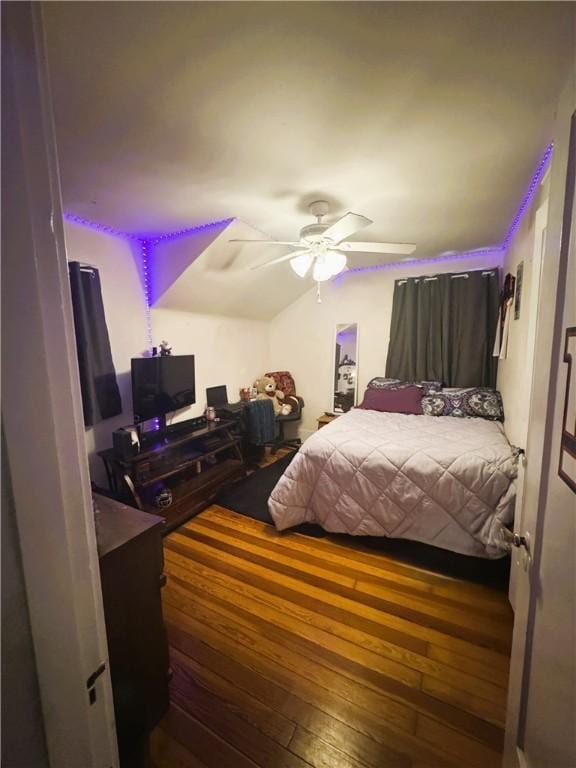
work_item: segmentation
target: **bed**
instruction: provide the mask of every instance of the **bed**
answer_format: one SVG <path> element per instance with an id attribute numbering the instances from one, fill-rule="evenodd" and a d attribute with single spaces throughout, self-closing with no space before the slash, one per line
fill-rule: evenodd
<path id="1" fill-rule="evenodd" d="M 504 540 L 504 528 L 513 521 L 517 470 L 517 452 L 508 442 L 501 423 L 478 418 L 462 418 L 382 412 L 354 408 L 313 434 L 304 444 L 275 487 L 269 499 L 269 510 L 277 528 L 283 530 L 304 522 L 316 523 L 331 532 L 410 539 L 464 554 L 494 559 L 503 556 L 509 549 Z"/>

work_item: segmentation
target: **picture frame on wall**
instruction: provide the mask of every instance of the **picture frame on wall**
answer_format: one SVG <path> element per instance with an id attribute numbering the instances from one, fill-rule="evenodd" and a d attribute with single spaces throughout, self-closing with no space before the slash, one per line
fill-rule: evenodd
<path id="1" fill-rule="evenodd" d="M 520 262 L 517 267 L 516 274 L 515 288 L 514 311 L 514 319 L 517 320 L 520 318 L 521 308 L 521 299 L 523 280 L 523 273 L 524 263 Z"/>

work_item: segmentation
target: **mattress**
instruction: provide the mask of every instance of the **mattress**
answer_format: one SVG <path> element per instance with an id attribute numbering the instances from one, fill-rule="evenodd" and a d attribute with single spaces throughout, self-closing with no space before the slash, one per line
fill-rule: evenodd
<path id="1" fill-rule="evenodd" d="M 482 419 L 410 415 L 353 409 L 313 434 L 303 445 L 275 487 L 269 499 L 269 510 L 277 529 L 283 530 L 304 522 L 317 523 L 329 532 L 411 539 L 464 554 L 492 558 L 502 557 L 510 549 L 504 540 L 503 529 L 513 521 L 517 471 L 517 452 L 508 442 L 501 423 Z"/>

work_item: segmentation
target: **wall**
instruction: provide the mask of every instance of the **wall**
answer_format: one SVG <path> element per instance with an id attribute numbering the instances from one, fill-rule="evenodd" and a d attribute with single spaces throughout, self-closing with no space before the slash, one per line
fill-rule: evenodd
<path id="1" fill-rule="evenodd" d="M 523 262 L 523 277 L 521 295 L 520 318 L 514 319 L 514 307 L 512 311 L 506 360 L 499 360 L 497 387 L 501 391 L 505 406 L 506 418 L 505 427 L 508 438 L 512 444 L 526 448 L 529 414 L 533 357 L 533 349 L 538 307 L 540 276 L 540 256 L 543 239 L 542 228 L 546 222 L 549 193 L 549 174 L 541 184 L 532 204 L 526 213 L 505 257 L 503 267 L 503 277 L 507 272 L 516 275 L 519 263 Z"/>
<path id="2" fill-rule="evenodd" d="M 492 255 L 449 262 L 401 267 L 362 274 L 346 275 L 334 282 L 322 285 L 322 304 L 317 304 L 315 287 L 272 319 L 270 327 L 270 366 L 272 370 L 289 369 L 294 376 L 298 392 L 304 399 L 306 405 L 300 427 L 300 436 L 305 437 L 316 429 L 316 420 L 324 411 L 332 409 L 332 394 L 335 329 L 337 323 L 358 322 L 358 385 L 360 398 L 370 378 L 384 374 L 388 345 L 393 293 L 395 280 L 404 277 L 462 271 L 500 266 L 501 256 L 498 252 Z"/>
<path id="3" fill-rule="evenodd" d="M 322 304 L 317 303 L 314 287 L 268 322 L 162 309 L 152 309 L 153 340 L 155 344 L 166 338 L 177 354 L 196 354 L 197 405 L 174 416 L 175 421 L 202 413 L 205 406 L 205 387 L 226 383 L 231 401 L 237 399 L 239 388 L 250 384 L 267 370 L 291 370 L 306 405 L 299 433 L 304 437 L 316 428 L 315 420 L 325 411 L 332 408 L 333 359 L 336 323 L 358 322 L 359 328 L 358 379 L 360 398 L 371 377 L 384 374 L 388 343 L 394 282 L 401 277 L 500 266 L 500 253 L 492 255 L 436 264 L 426 264 L 345 276 L 334 282 L 322 285 Z M 68 259 L 89 263 L 100 270 L 104 303 L 113 356 L 123 402 L 123 415 L 105 421 L 86 431 L 86 443 L 93 479 L 104 483 L 103 467 L 95 452 L 111 445 L 111 431 L 132 421 L 130 359 L 148 349 L 144 298 L 139 272 L 138 249 L 128 241 L 68 222 L 66 229 Z M 529 329 L 531 272 L 534 232 L 534 213 L 548 193 L 545 186 L 523 222 L 508 254 L 504 270 L 515 272 L 517 263 L 524 260 L 523 304 L 520 320 L 512 321 L 507 360 L 501 361 L 498 380 L 505 401 L 507 433 L 512 443 L 524 446 L 529 396 L 526 386 L 526 340 Z"/>
<path id="4" fill-rule="evenodd" d="M 240 387 L 249 386 L 268 370 L 268 326 L 266 322 L 162 309 L 155 309 L 151 312 L 155 340 L 166 339 L 172 347 L 174 354 L 194 354 L 196 375 L 196 404 L 180 412 L 174 417 L 174 421 L 202 414 L 206 406 L 205 389 L 210 386 L 226 384 L 230 401 L 238 401 Z"/>
<path id="5" fill-rule="evenodd" d="M 71 261 L 76 260 L 96 267 L 100 274 L 103 300 L 113 359 L 121 395 L 123 410 L 121 415 L 101 422 L 86 430 L 86 446 L 89 457 L 91 478 L 101 484 L 105 484 L 105 473 L 96 452 L 112 446 L 111 434 L 116 429 L 132 422 L 132 409 L 130 363 L 131 358 L 141 355 L 148 347 L 144 297 L 139 270 L 139 255 L 137 247 L 129 241 L 72 223 L 66 223 L 65 232 L 67 259 Z"/>
<path id="6" fill-rule="evenodd" d="M 317 417 L 332 407 L 334 336 L 337 323 L 358 322 L 359 328 L 358 378 L 360 398 L 368 381 L 385 370 L 394 283 L 396 279 L 407 276 L 499 266 L 500 255 L 348 275 L 322 287 L 322 304 L 318 304 L 314 287 L 268 322 L 162 309 L 152 309 L 153 340 L 155 344 L 166 338 L 177 354 L 196 354 L 197 405 L 174 416 L 175 421 L 202 413 L 205 406 L 205 387 L 226 383 L 231 401 L 237 399 L 239 387 L 249 385 L 267 370 L 290 370 L 295 377 L 298 391 L 306 403 L 299 431 L 303 437 L 315 430 Z M 144 297 L 139 271 L 139 255 L 137 247 L 129 241 L 72 223 L 66 223 L 67 258 L 90 264 L 99 269 L 112 352 L 123 403 L 123 414 L 85 431 L 92 478 L 103 484 L 105 477 L 97 451 L 110 446 L 112 430 L 132 422 L 130 359 L 141 354 L 148 348 Z M 546 198 L 548 188 L 545 184 L 519 230 L 507 255 L 503 270 L 515 272 L 518 261 L 524 261 L 523 303 L 520 319 L 511 323 L 508 358 L 500 362 L 498 383 L 503 395 L 506 412 L 506 429 L 511 442 L 524 447 L 529 400 L 526 348 L 530 316 L 536 309 L 530 305 L 531 274 L 535 212 Z"/>
<path id="7" fill-rule="evenodd" d="M 132 422 L 130 358 L 139 356 L 149 348 L 144 296 L 139 269 L 139 252 L 137 246 L 124 239 L 69 222 L 66 226 L 67 260 L 76 260 L 95 266 L 100 272 L 104 306 L 112 353 L 122 399 L 123 411 L 120 416 L 103 421 L 86 431 L 86 446 L 89 457 L 91 478 L 105 485 L 105 474 L 97 451 L 111 446 L 113 430 Z M 240 386 L 247 386 L 268 370 L 268 323 L 242 319 L 154 308 L 152 312 L 153 344 L 158 345 L 163 338 L 168 340 L 175 354 L 195 354 L 197 403 L 173 416 L 173 422 L 199 415 L 205 410 L 205 390 L 207 386 L 227 384 L 230 401 L 238 400 Z"/>

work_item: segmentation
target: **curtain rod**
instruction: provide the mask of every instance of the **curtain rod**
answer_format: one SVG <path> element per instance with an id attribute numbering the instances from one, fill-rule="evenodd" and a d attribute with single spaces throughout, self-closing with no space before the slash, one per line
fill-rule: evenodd
<path id="1" fill-rule="evenodd" d="M 420 280 L 424 280 L 424 282 L 437 280 L 439 279 L 439 275 L 436 276 L 408 278 L 396 280 L 396 285 L 402 285 L 406 283 L 410 280 L 417 282 Z M 489 276 L 491 277 L 497 275 L 497 268 L 489 270 L 481 271 L 482 276 Z M 470 272 L 465 273 L 459 273 L 451 275 L 450 276 L 451 279 L 462 278 L 469 279 Z M 476 272 L 481 270 L 471 270 L 471 272 Z"/>
<path id="2" fill-rule="evenodd" d="M 80 262 L 76 260 L 73 260 L 68 262 L 69 265 L 76 264 L 82 269 L 84 268 L 89 269 L 96 270 L 98 269 L 94 266 L 83 262 Z"/>
<path id="3" fill-rule="evenodd" d="M 74 263 L 78 264 L 80 271 L 84 271 L 97 272 L 98 270 L 95 266 L 88 264 L 80 262 L 69 262 L 70 264 Z"/>

